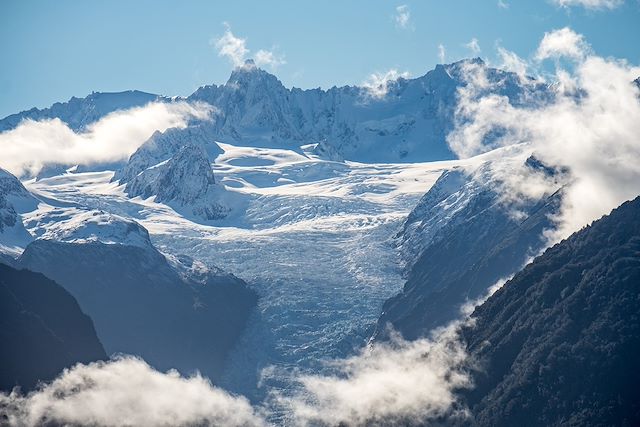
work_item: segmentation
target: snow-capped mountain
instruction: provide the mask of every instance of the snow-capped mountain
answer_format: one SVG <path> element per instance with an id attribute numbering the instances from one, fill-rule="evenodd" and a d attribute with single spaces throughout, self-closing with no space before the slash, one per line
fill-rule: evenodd
<path id="1" fill-rule="evenodd" d="M 184 145 L 172 157 L 137 174 L 131 181 L 127 182 L 125 191 L 132 197 L 139 196 L 147 198 L 155 195 L 155 201 L 169 205 L 188 216 L 191 215 L 208 220 L 223 218 L 229 210 L 220 202 L 220 197 L 224 189 L 216 184 L 210 162 L 206 153 L 201 145 Z"/>
<path id="2" fill-rule="evenodd" d="M 410 162 L 449 159 L 453 157 L 446 142 L 446 134 L 454 127 L 458 88 L 466 85 L 473 69 L 482 69 L 489 82 L 486 89 L 507 97 L 515 104 L 546 96 L 548 87 L 535 81 L 524 81 L 516 74 L 487 67 L 481 59 L 477 58 L 439 66 L 421 77 L 387 82 L 384 93 L 373 93 L 366 87 L 348 87 L 306 90 L 285 88 L 275 76 L 257 67 L 250 61 L 234 70 L 226 84 L 201 87 L 185 100 L 209 104 L 215 112 L 213 121 L 192 120 L 186 128 L 175 128 L 156 133 L 131 156 L 126 164 L 117 170 L 113 179 L 124 185 L 130 197 L 155 197 L 156 201 L 168 204 L 186 215 L 208 220 L 224 217 L 228 210 L 220 186 L 215 185 L 213 176 L 206 170 L 200 151 L 182 148 L 196 145 L 204 150 L 206 159 L 210 164 L 221 151 L 216 141 L 248 146 L 285 148 L 330 160 L 353 160 L 363 162 Z M 173 100 L 142 92 L 130 91 L 111 94 L 95 93 L 83 99 L 72 98 L 69 102 L 55 105 L 45 110 L 32 110 L 4 118 L 0 129 L 11 129 L 23 118 L 40 119 L 56 117 L 66 122 L 75 130 L 80 130 L 110 112 L 144 104 L 158 99 L 168 103 Z M 74 165 L 50 164 L 40 173 L 39 178 L 61 174 Z M 80 164 L 76 171 L 86 170 Z"/>
<path id="3" fill-rule="evenodd" d="M 242 280 L 215 269 L 209 269 L 188 257 L 171 257 L 170 261 L 153 246 L 146 229 L 134 221 L 100 211 L 89 211 L 74 214 L 67 219 L 63 217 L 54 223 L 43 236 L 28 245 L 16 262 L 18 266 L 42 273 L 58 282 L 76 298 L 83 310 L 93 318 L 97 332 L 108 354 L 121 353 L 139 355 L 161 370 L 176 368 L 186 373 L 198 370 L 212 377 L 219 374 L 228 352 L 238 338 L 256 301 L 256 296 Z M 197 272 L 192 278 L 190 272 Z"/>
<path id="4" fill-rule="evenodd" d="M 450 170 L 433 191 L 444 195 L 432 204 L 426 201 L 412 215 L 425 225 L 410 219 L 398 240 L 410 266 L 419 253 L 436 252 L 438 242 L 459 223 L 471 224 L 454 239 L 459 243 L 466 232 L 481 242 L 487 229 L 506 241 L 517 227 L 505 210 L 492 209 L 498 198 L 461 171 L 476 167 L 483 159 L 447 160 L 424 164 L 419 161 L 452 159 L 445 137 L 454 124 L 458 89 L 466 84 L 468 68 L 482 68 L 494 84 L 487 86 L 518 104 L 537 90 L 546 93 L 546 85 L 522 81 L 516 74 L 489 69 L 479 59 L 439 66 L 422 77 L 389 82 L 384 96 L 362 87 L 305 90 L 285 88 L 276 77 L 249 63 L 235 70 L 225 85 L 200 87 L 187 101 L 208 104 L 214 112 L 212 121 L 190 120 L 186 126 L 155 133 L 135 151 L 121 169 L 88 172 L 77 169 L 24 183 L 46 203 L 22 218 L 31 234 L 41 237 L 26 247 L 17 263 L 44 272 L 66 286 L 93 318 L 106 350 L 139 354 L 161 370 L 174 366 L 186 372 L 198 368 L 213 376 L 219 374 L 222 360 L 234 343 L 238 343 L 221 383 L 230 390 L 258 400 L 293 383 L 275 370 L 272 377 L 258 378 L 255 371 L 273 365 L 318 370 L 325 357 L 342 357 L 365 342 L 374 328 L 383 302 L 398 292 L 403 284 L 396 248 L 389 243 L 415 205 L 444 170 Z M 450 286 L 452 299 L 441 304 L 449 316 L 465 298 L 486 290 L 488 280 L 484 275 L 472 292 L 458 286 L 463 279 Z M 513 257 L 522 256 L 547 223 L 542 211 Z M 257 308 L 249 318 L 256 297 L 239 280 L 210 268 L 216 264 L 248 281 L 260 294 Z M 486 210 L 492 214 L 486 223 L 473 219 Z M 448 212 L 437 211 L 448 203 L 456 205 Z M 491 228 L 496 223 L 509 225 L 504 229 Z M 458 255 L 451 246 L 450 263 Z M 136 225 L 149 229 L 149 237 Z M 221 343 L 217 350 L 205 346 Z M 239 337 L 248 318 L 247 330 Z"/>
<path id="5" fill-rule="evenodd" d="M 206 122 L 193 124 L 185 128 L 172 128 L 162 132 L 157 131 L 131 155 L 126 165 L 122 168 L 116 171 L 113 179 L 125 183 L 131 182 L 137 175 L 150 168 L 168 160 L 186 146 L 197 146 L 202 148 L 206 153 L 208 161 L 212 162 L 222 151 L 213 139 L 214 131 L 211 123 Z"/>
<path id="6" fill-rule="evenodd" d="M 453 157 L 445 141 L 446 135 L 452 128 L 457 101 L 457 89 L 467 84 L 467 74 L 470 67 L 484 68 L 491 85 L 487 85 L 517 105 L 532 93 L 545 92 L 546 86 L 532 81 L 524 84 L 516 74 L 490 68 L 477 58 L 448 65 L 440 65 L 423 76 L 415 79 L 400 79 L 388 83 L 384 96 L 373 95 L 366 87 L 349 87 L 305 90 L 285 88 L 276 77 L 258 68 L 251 62 L 235 69 L 225 85 L 201 87 L 186 99 L 193 101 L 203 101 L 216 107 L 215 136 L 221 140 L 252 145 L 280 146 L 289 148 L 311 143 L 321 143 L 331 147 L 345 159 L 368 162 L 405 162 L 449 159 Z"/>
<path id="7" fill-rule="evenodd" d="M 453 157 L 444 139 L 454 124 L 458 89 L 466 84 L 471 69 L 481 69 L 492 84 L 488 86 L 517 104 L 534 97 L 543 98 L 548 94 L 546 85 L 534 81 L 523 82 L 517 74 L 489 68 L 479 58 L 437 67 L 422 77 L 390 82 L 385 96 L 373 96 L 367 88 L 357 87 L 306 90 L 285 88 L 275 76 L 257 67 L 250 61 L 234 70 L 225 85 L 203 86 L 186 99 L 211 105 L 216 113 L 212 122 L 193 121 L 189 126 L 156 133 L 135 152 L 124 167 L 115 172 L 114 179 L 125 185 L 128 195 L 145 197 L 156 196 L 156 201 L 166 203 L 189 215 L 208 220 L 224 217 L 228 209 L 222 200 L 220 188 L 208 183 L 214 180 L 203 168 L 204 160 L 189 157 L 200 155 L 194 150 L 182 150 L 187 146 L 199 146 L 206 154 L 206 158 L 210 163 L 222 152 L 215 141 L 230 142 L 241 145 L 285 148 L 333 161 L 350 160 L 369 162 L 402 162 L 449 159 Z M 184 173 L 176 172 L 185 161 L 198 167 L 188 167 L 189 173 L 198 175 L 187 180 Z M 171 176 L 169 181 L 159 182 Z"/>
<path id="8" fill-rule="evenodd" d="M 415 339 L 457 317 L 463 305 L 481 298 L 491 286 L 515 273 L 533 256 L 546 247 L 544 232 L 555 227 L 551 218 L 557 211 L 562 195 L 562 189 L 568 178 L 561 172 L 547 167 L 519 147 L 501 151 L 499 157 L 486 161 L 476 168 L 459 168 L 446 171 L 423 197 L 409 215 L 396 239 L 406 262 L 408 279 L 401 293 L 385 302 L 375 336 L 385 336 L 389 325 L 409 339 Z M 500 181 L 503 173 L 515 173 L 522 166 L 544 179 L 552 180 L 555 191 L 542 193 L 535 197 L 505 198 Z"/>
<path id="9" fill-rule="evenodd" d="M 38 206 L 38 201 L 23 185 L 17 178 L 5 170 L 0 168 L 0 253 L 11 254 L 19 254 L 21 250 L 27 243 L 33 239 L 26 229 L 24 228 L 20 214 L 33 210 Z"/>
<path id="10" fill-rule="evenodd" d="M 227 213 L 228 209 L 222 200 L 223 187 L 216 184 L 211 165 L 212 161 L 223 151 L 212 139 L 213 133 L 211 123 L 204 122 L 191 125 L 185 128 L 171 128 L 164 132 L 157 132 L 134 153 L 124 167 L 116 171 L 113 180 L 125 185 L 125 191 L 131 197 L 139 196 L 143 198 L 155 197 L 155 201 L 169 205 L 186 215 L 206 220 L 222 219 Z"/>
<path id="11" fill-rule="evenodd" d="M 67 243 L 81 244 L 98 243 L 109 245 L 135 246 L 143 249 L 154 250 L 146 229 L 136 222 L 128 218 L 98 210 L 79 210 L 70 215 L 63 215 L 49 226 L 44 233 L 39 236 L 40 239 Z"/>
<path id="12" fill-rule="evenodd" d="M 82 130 L 88 125 L 112 112 L 142 106 L 150 102 L 161 100 L 169 101 L 168 99 L 156 95 L 135 90 L 130 90 L 122 92 L 108 93 L 95 92 L 84 98 L 72 97 L 69 101 L 55 103 L 51 107 L 42 109 L 35 108 L 8 116 L 0 121 L 0 132 L 15 128 L 22 120 L 29 119 L 36 121 L 57 118 L 68 124 L 70 128 L 76 131 Z"/>

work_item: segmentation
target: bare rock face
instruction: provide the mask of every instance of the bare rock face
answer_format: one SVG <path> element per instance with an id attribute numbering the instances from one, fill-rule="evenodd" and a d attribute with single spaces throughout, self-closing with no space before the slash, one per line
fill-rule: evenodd
<path id="1" fill-rule="evenodd" d="M 139 196 L 145 198 L 155 196 L 155 201 L 169 205 L 189 214 L 208 220 L 223 218 L 227 213 L 227 209 L 219 200 L 219 196 L 223 189 L 216 185 L 211 165 L 203 148 L 197 145 L 184 145 L 171 158 L 141 172 L 126 184 L 126 192 L 132 197 Z"/>

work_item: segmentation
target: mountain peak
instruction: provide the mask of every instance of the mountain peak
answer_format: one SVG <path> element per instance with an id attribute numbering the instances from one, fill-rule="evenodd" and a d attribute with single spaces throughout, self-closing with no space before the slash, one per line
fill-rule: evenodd
<path id="1" fill-rule="evenodd" d="M 264 70 L 256 65 L 254 59 L 247 59 L 242 66 L 236 67 L 232 72 L 227 82 L 227 85 L 235 86 L 240 85 L 247 85 L 252 82 L 264 84 L 265 83 L 277 84 L 278 86 L 282 86 L 282 84 L 276 76 Z"/>

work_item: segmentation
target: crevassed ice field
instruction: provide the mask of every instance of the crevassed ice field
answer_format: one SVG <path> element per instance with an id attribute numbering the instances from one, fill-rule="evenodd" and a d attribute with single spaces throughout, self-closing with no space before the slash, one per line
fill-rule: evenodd
<path id="1" fill-rule="evenodd" d="M 216 179 L 228 189 L 227 202 L 234 209 L 226 219 L 205 224 L 186 219 L 167 206 L 138 198 L 128 199 L 121 186 L 111 182 L 112 171 L 69 174 L 28 182 L 26 186 L 47 202 L 25 218 L 26 225 L 34 235 L 55 231 L 47 229 L 66 215 L 72 218 L 73 210 L 87 206 L 134 218 L 148 229 L 155 244 L 165 253 L 189 255 L 208 263 L 221 266 L 250 283 L 262 297 L 239 344 L 230 358 L 231 363 L 220 385 L 259 402 L 274 390 L 292 389 L 287 374 L 293 368 L 320 371 L 327 359 L 346 355 L 364 343 L 384 301 L 402 288 L 401 261 L 392 240 L 408 213 L 444 169 L 461 162 L 416 163 L 399 165 L 327 162 L 307 153 L 280 149 L 241 147 L 219 143 L 224 151 L 213 164 Z"/>

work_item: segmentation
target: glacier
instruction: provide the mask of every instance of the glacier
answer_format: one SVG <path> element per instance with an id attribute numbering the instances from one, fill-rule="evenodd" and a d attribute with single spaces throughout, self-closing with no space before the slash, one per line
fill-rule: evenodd
<path id="1" fill-rule="evenodd" d="M 372 331 L 383 302 L 399 290 L 403 282 L 398 253 L 391 239 L 415 204 L 445 169 L 476 160 L 404 164 L 374 164 L 332 162 L 291 150 L 248 147 L 219 143 L 222 151 L 211 165 L 218 183 L 225 187 L 225 202 L 233 213 L 222 219 L 193 221 L 154 197 L 129 197 L 124 186 L 113 180 L 113 171 L 73 173 L 24 182 L 28 189 L 47 203 L 41 203 L 37 209 L 24 215 L 24 223 L 31 233 L 38 236 L 64 235 L 61 230 L 74 224 L 61 221 L 60 216 L 78 217 L 76 210 L 92 206 L 121 217 L 132 218 L 146 228 L 154 245 L 170 257 L 189 256 L 206 264 L 219 266 L 245 280 L 256 290 L 260 298 L 246 330 L 232 354 L 219 385 L 260 402 L 274 389 L 282 390 L 291 386 L 286 373 L 260 378 L 261 370 L 274 366 L 284 371 L 295 368 L 319 371 L 326 359 L 346 355 L 363 345 Z"/>
<path id="2" fill-rule="evenodd" d="M 248 63 L 236 69 L 225 84 L 201 87 L 187 98 L 171 98 L 135 92 L 95 94 L 44 110 L 31 110 L 0 120 L 0 130 L 12 129 L 23 119 L 60 118 L 78 131 L 113 111 L 150 102 L 202 102 L 214 110 L 212 122 L 193 118 L 186 127 L 156 132 L 133 153 L 126 163 L 104 171 L 73 165 L 55 165 L 50 172 L 22 182 L 38 203 L 20 212 L 22 223 L 30 239 L 12 248 L 14 257 L 33 239 L 89 244 L 95 241 L 157 248 L 174 268 L 189 278 L 217 266 L 247 282 L 260 296 L 256 307 L 217 384 L 256 403 L 266 403 L 273 393 L 293 393 L 297 385 L 291 372 L 323 372 L 327 360 L 348 356 L 364 346 L 375 331 L 383 303 L 403 289 L 405 269 L 422 248 L 414 244 L 408 232 L 406 241 L 399 241 L 407 219 L 423 196 L 446 170 L 451 177 L 468 168 L 477 169 L 490 155 L 455 161 L 445 138 L 455 124 L 456 92 L 464 84 L 465 67 L 484 67 L 496 93 L 513 103 L 542 102 L 549 96 L 547 85 L 504 71 L 489 69 L 480 59 L 439 66 L 421 77 L 390 82 L 385 97 L 373 97 L 363 86 L 305 90 L 287 88 L 274 76 Z M 467 185 L 468 190 L 435 220 L 445 221 L 482 187 Z M 284 416 L 283 410 L 274 409 L 273 417 Z"/>

